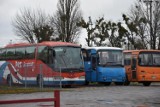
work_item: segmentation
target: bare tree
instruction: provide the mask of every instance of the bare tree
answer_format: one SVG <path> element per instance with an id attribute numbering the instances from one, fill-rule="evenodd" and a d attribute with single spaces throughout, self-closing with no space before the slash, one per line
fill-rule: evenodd
<path id="1" fill-rule="evenodd" d="M 15 32 L 17 36 L 18 36 L 23 40 L 28 41 L 30 43 L 34 43 L 43 41 L 44 37 L 42 37 L 42 35 L 45 36 L 50 36 L 48 37 L 52 36 L 53 30 L 54 29 L 50 27 L 49 23 L 49 19 L 48 15 L 47 15 L 41 10 L 34 10 L 27 8 L 25 8 L 19 11 L 21 12 L 19 14 L 18 12 L 15 18 L 12 22 L 14 29 Z M 45 40 L 50 40 L 50 38 L 46 39 L 45 37 Z"/>
<path id="2" fill-rule="evenodd" d="M 159 33 L 160 35 L 160 1 L 156 0 L 137 0 L 137 4 L 136 2 L 135 4 L 131 9 L 131 10 L 128 15 L 131 20 L 135 23 L 137 24 L 138 30 L 138 36 L 141 40 L 144 43 L 141 45 L 147 46 L 149 47 L 143 47 L 146 48 L 150 47 L 150 49 L 160 49 L 160 38 Z M 143 22 L 143 23 L 140 22 L 144 21 Z"/>
<path id="3" fill-rule="evenodd" d="M 56 13 L 52 18 L 51 16 L 51 22 L 55 30 L 55 34 L 58 35 L 59 40 L 67 42 L 75 42 L 75 41 L 78 37 L 79 33 L 80 35 L 80 30 L 81 28 L 76 25 L 78 21 L 79 22 L 80 21 L 82 16 L 80 8 L 80 5 L 78 0 L 59 0 L 57 6 L 58 9 Z"/>

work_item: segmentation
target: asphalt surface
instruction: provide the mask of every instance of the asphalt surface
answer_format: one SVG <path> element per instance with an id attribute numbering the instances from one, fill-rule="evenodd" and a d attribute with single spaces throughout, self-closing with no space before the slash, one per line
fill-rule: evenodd
<path id="1" fill-rule="evenodd" d="M 121 86 L 117 86 L 113 85 L 109 86 L 97 86 L 95 85 L 82 87 L 66 88 L 61 91 L 60 94 L 61 107 L 160 107 L 160 83 L 156 84 L 152 84 L 151 86 L 147 87 L 141 85 Z M 18 99 L 45 98 L 53 98 L 53 93 L 51 92 L 36 92 L 38 93 L 22 94 L 1 94 L 0 96 L 0 100 L 14 100 Z M 0 107 L 54 107 L 54 103 L 52 102 L 42 102 L 40 103 L 36 103 L 18 104 L 14 104 L 0 105 Z"/>

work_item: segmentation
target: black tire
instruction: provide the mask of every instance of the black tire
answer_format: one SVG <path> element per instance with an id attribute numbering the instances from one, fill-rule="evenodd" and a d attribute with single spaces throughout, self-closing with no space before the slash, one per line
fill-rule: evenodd
<path id="1" fill-rule="evenodd" d="M 143 82 L 143 86 L 150 86 L 151 82 Z"/>
<path id="2" fill-rule="evenodd" d="M 115 82 L 115 85 L 120 85 L 118 86 L 123 85 L 125 84 L 122 82 Z"/>
<path id="3" fill-rule="evenodd" d="M 72 85 L 63 85 L 62 88 L 72 88 Z"/>
<path id="4" fill-rule="evenodd" d="M 130 85 L 130 81 L 128 81 L 128 76 L 126 74 L 126 79 L 124 83 L 125 87 L 126 86 Z"/>
<path id="5" fill-rule="evenodd" d="M 112 83 L 110 82 L 104 82 L 105 87 L 106 86 L 108 86 Z"/>
<path id="6" fill-rule="evenodd" d="M 11 74 L 8 74 L 7 77 L 7 83 L 10 87 L 13 83 L 13 82 Z"/>
<path id="7" fill-rule="evenodd" d="M 85 85 L 89 85 L 89 82 L 87 81 L 85 81 Z"/>
<path id="8" fill-rule="evenodd" d="M 40 87 L 43 85 L 43 76 L 39 74 L 38 73 L 37 80 L 37 86 L 41 86 Z"/>

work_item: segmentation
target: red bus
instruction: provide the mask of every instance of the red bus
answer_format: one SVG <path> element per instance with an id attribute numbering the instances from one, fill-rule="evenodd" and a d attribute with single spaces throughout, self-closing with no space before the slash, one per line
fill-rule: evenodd
<path id="1" fill-rule="evenodd" d="M 129 85 L 130 83 L 131 82 L 137 82 L 141 83 L 145 86 L 149 86 L 152 82 L 160 82 L 160 50 L 128 50 L 124 51 L 124 56 L 125 62 L 124 60 L 126 72 L 126 83 L 124 84 Z"/>
<path id="2" fill-rule="evenodd" d="M 80 46 L 72 43 L 58 42 L 41 42 L 43 43 L 33 44 L 22 43 L 18 44 L 12 44 L 8 45 L 5 47 L 0 49 L 0 82 L 1 84 L 5 83 L 12 84 L 12 83 L 23 84 L 27 83 L 28 84 L 35 84 L 39 85 L 43 83 L 45 85 L 56 85 L 60 83 L 60 81 L 62 85 L 77 85 L 84 84 L 85 78 L 83 59 Z"/>

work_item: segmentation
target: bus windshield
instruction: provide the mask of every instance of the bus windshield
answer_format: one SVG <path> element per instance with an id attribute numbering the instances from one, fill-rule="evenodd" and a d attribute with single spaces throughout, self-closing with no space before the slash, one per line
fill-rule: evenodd
<path id="1" fill-rule="evenodd" d="M 160 66 L 160 53 L 158 52 L 142 52 L 144 53 L 140 53 L 139 56 L 139 65 L 144 66 Z"/>
<path id="2" fill-rule="evenodd" d="M 64 70 L 72 69 L 75 70 L 79 70 L 84 68 L 83 65 L 83 60 L 81 52 L 81 48 L 77 47 L 54 47 L 55 57 L 55 68 L 60 68 Z"/>
<path id="3" fill-rule="evenodd" d="M 102 51 L 98 51 L 98 55 L 99 59 L 98 64 L 101 66 L 124 66 L 123 57 L 123 52 L 120 50 L 100 50 Z"/>

